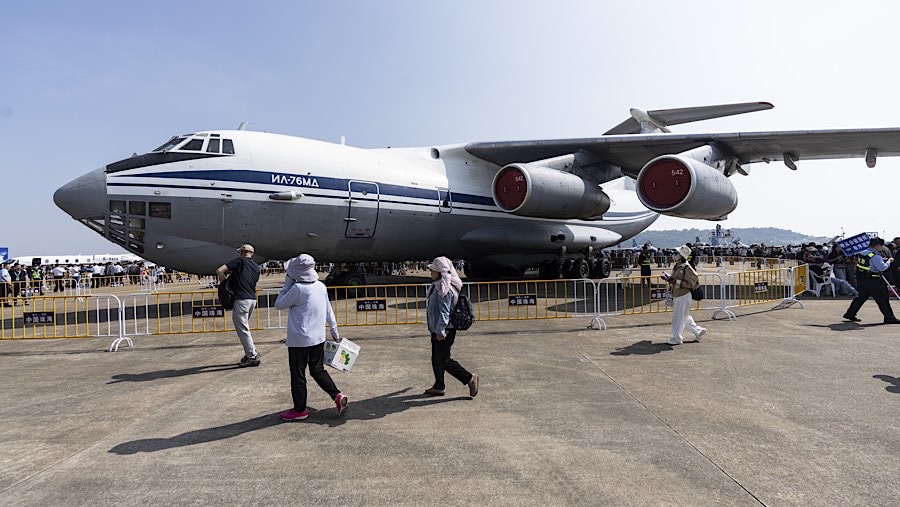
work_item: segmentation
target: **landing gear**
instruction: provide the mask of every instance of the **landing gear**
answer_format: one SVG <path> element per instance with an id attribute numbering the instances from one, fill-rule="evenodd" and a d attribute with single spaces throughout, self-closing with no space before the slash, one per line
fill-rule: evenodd
<path id="1" fill-rule="evenodd" d="M 612 265 L 609 259 L 602 256 L 596 259 L 593 259 L 590 269 L 590 277 L 594 279 L 602 279 L 610 277 Z"/>
<path id="2" fill-rule="evenodd" d="M 563 262 L 556 260 L 552 261 L 544 261 L 539 267 L 539 278 L 543 280 L 550 280 L 561 279 L 563 272 Z"/>
<path id="3" fill-rule="evenodd" d="M 572 260 L 565 274 L 567 278 L 576 279 L 589 278 L 590 272 L 590 268 L 588 262 L 582 258 L 578 258 Z"/>

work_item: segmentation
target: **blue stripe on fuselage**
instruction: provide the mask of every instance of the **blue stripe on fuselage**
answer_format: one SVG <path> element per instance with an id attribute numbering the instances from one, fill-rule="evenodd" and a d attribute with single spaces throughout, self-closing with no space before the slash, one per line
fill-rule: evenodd
<path id="1" fill-rule="evenodd" d="M 162 172 L 153 172 L 138 174 L 117 174 L 114 179 L 127 178 L 164 178 L 209 181 L 217 181 L 305 189 L 310 196 L 329 198 L 336 197 L 325 194 L 316 194 L 308 190 L 315 189 L 347 192 L 349 188 L 350 179 L 260 171 L 240 169 L 232 170 L 197 170 Z M 438 191 L 377 182 L 380 195 L 405 198 L 426 200 L 429 207 L 438 201 Z M 451 190 L 451 197 L 454 207 L 463 204 L 486 206 L 494 209 L 460 208 L 478 211 L 499 211 L 491 197 L 455 192 Z M 108 182 L 109 186 L 138 186 L 160 188 L 176 188 L 198 190 L 213 190 L 207 186 L 188 185 L 132 184 L 121 182 Z M 603 217 L 619 220 L 631 220 L 654 214 L 646 209 L 637 212 L 615 211 L 607 211 Z M 216 187 L 215 190 L 225 190 L 238 192 L 271 193 L 271 190 L 265 190 L 231 187 Z M 423 204 L 383 200 L 385 202 L 396 202 L 402 204 Z"/>
<path id="2" fill-rule="evenodd" d="M 236 169 L 237 170 L 199 170 L 143 173 L 139 174 L 118 175 L 117 177 L 150 178 L 166 178 L 211 181 L 221 181 L 241 183 L 258 184 L 307 189 L 316 188 L 325 190 L 348 191 L 350 181 L 357 181 L 348 179 L 314 176 L 306 176 L 293 174 Z M 437 190 L 431 190 L 377 182 L 380 194 L 415 199 L 438 200 Z M 493 198 L 482 196 L 452 192 L 453 201 L 463 203 L 494 207 Z"/>

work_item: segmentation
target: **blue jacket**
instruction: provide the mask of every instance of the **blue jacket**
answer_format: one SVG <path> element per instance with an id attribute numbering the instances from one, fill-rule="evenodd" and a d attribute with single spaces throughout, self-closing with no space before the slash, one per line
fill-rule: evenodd
<path id="1" fill-rule="evenodd" d="M 427 298 L 426 313 L 428 329 L 430 333 L 438 334 L 442 336 L 446 336 L 448 328 L 454 327 L 449 323 L 450 314 L 457 296 L 455 291 L 452 289 L 442 298 L 432 285 L 429 289 L 429 294 Z"/>

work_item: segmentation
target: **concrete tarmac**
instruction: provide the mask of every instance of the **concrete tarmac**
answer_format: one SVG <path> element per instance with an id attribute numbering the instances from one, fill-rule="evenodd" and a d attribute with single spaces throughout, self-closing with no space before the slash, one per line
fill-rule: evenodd
<path id="1" fill-rule="evenodd" d="M 457 337 L 452 356 L 481 377 L 481 392 L 471 400 L 466 387 L 448 375 L 445 397 L 428 398 L 420 395 L 433 381 L 425 325 L 344 327 L 341 333 L 363 347 L 351 374 L 327 370 L 350 399 L 349 413 L 338 418 L 332 401 L 310 381 L 310 418 L 303 422 L 283 423 L 276 414 L 291 407 L 287 357 L 280 330 L 254 333 L 263 361 L 259 368 L 236 369 L 242 350 L 234 333 L 135 337 L 135 347 L 108 354 L 109 338 L 0 341 L 0 506 L 175 505 L 726 505 L 899 505 L 900 495 L 900 326 L 886 326 L 871 300 L 861 310 L 862 325 L 840 322 L 849 301 L 821 298 L 781 311 L 762 304 L 737 310 L 737 321 L 711 321 L 709 312 L 693 312 L 709 333 L 701 343 L 665 346 L 670 330 L 669 314 L 610 317 L 607 331 L 586 329 L 589 318 L 479 323 Z"/>

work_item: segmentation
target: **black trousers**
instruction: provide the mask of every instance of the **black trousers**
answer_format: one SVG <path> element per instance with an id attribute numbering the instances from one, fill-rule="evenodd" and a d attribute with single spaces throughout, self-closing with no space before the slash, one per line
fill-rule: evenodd
<path id="1" fill-rule="evenodd" d="M 875 300 L 885 320 L 890 320 L 894 318 L 894 314 L 890 305 L 887 287 L 883 279 L 870 276 L 857 276 L 857 287 L 859 294 L 852 302 L 846 313 L 847 316 L 856 317 L 857 313 L 863 304 L 867 301 L 870 296 Z"/>
<path id="2" fill-rule="evenodd" d="M 306 367 L 309 367 L 310 374 L 319 386 L 333 399 L 340 393 L 330 376 L 324 369 L 324 343 L 308 347 L 289 347 L 288 351 L 291 380 L 291 390 L 295 411 L 302 412 L 307 409 L 307 390 Z"/>
<path id="3" fill-rule="evenodd" d="M 472 374 L 466 370 L 463 366 L 451 358 L 451 348 L 455 340 L 456 329 L 447 329 L 447 336 L 442 340 L 438 341 L 433 333 L 431 338 L 432 350 L 432 354 L 431 358 L 435 381 L 433 388 L 442 390 L 445 389 L 444 376 L 445 371 L 449 373 L 463 384 L 468 384 L 472 378 Z"/>

